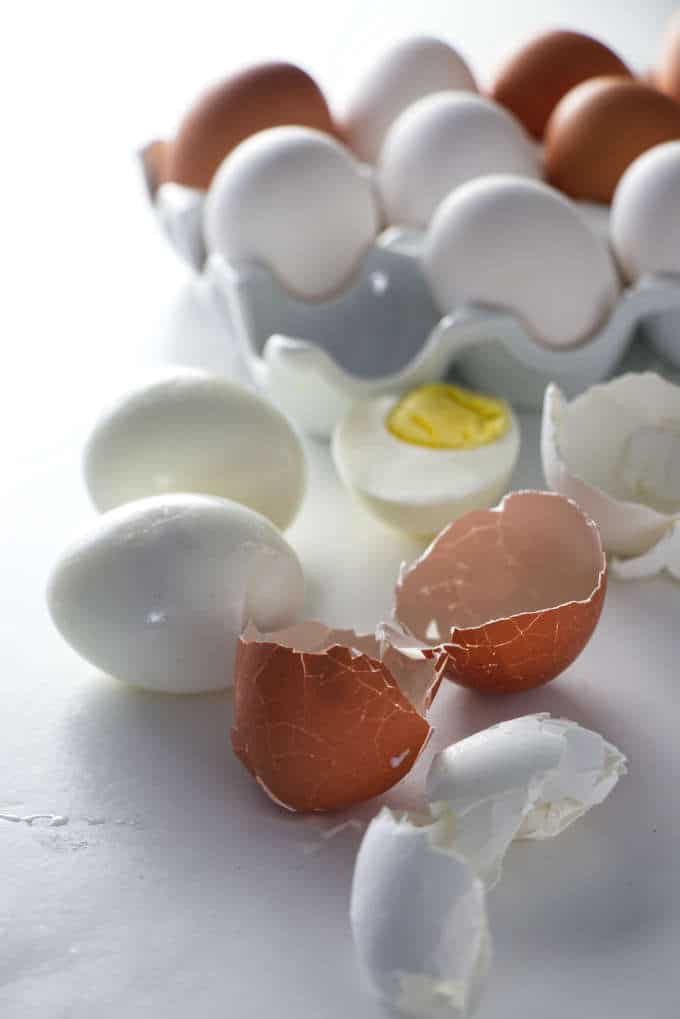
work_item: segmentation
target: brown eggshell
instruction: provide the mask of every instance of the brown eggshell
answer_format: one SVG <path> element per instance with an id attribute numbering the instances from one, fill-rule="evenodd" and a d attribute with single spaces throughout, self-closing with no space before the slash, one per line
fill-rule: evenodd
<path id="1" fill-rule="evenodd" d="M 642 82 L 611 78 L 597 78 L 580 84 L 565 95 L 555 108 L 547 124 L 545 135 L 545 167 L 549 182 L 573 198 L 609 203 L 624 171 L 642 153 L 656 144 L 680 138 L 680 104 Z"/>
<path id="2" fill-rule="evenodd" d="M 417 638 L 433 645 L 438 670 L 457 683 L 487 693 L 513 693 L 539 686 L 557 677 L 585 647 L 600 616 L 606 588 L 606 562 L 597 527 L 572 501 L 553 493 L 532 491 L 509 494 L 496 509 L 468 513 L 445 529 L 419 559 L 401 575 L 397 586 L 395 616 Z"/>
<path id="3" fill-rule="evenodd" d="M 631 72 L 619 57 L 601 42 L 587 35 L 571 31 L 554 30 L 537 36 L 520 49 L 501 68 L 496 77 L 491 90 L 491 97 L 510 110 L 537 139 L 541 138 L 551 112 L 562 97 L 575 86 L 590 78 L 607 75 L 631 77 Z"/>
<path id="4" fill-rule="evenodd" d="M 149 194 L 153 198 L 164 177 L 170 143 L 159 139 L 151 142 L 142 149 L 140 154 L 145 180 Z"/>
<path id="5" fill-rule="evenodd" d="M 676 100 L 680 102 L 680 11 L 672 17 L 665 33 L 659 66 L 656 76 L 656 84 L 659 89 Z"/>
<path id="6" fill-rule="evenodd" d="M 351 631 L 333 630 L 311 621 L 273 634 L 261 634 L 250 624 L 240 639 L 235 668 L 235 715 L 231 742 L 235 753 L 273 801 L 290 810 L 303 812 L 336 810 L 368 799 L 389 789 L 409 772 L 432 733 L 422 714 L 429 705 L 440 683 L 431 659 L 415 651 L 408 655 L 369 635 L 360 636 Z"/>
<path id="7" fill-rule="evenodd" d="M 305 71 L 289 63 L 273 62 L 253 66 L 231 76 L 202 94 L 183 119 L 165 162 L 163 179 L 199 189 L 207 189 L 216 171 L 225 157 L 243 140 L 256 132 L 278 126 L 295 125 L 313 128 L 333 134 L 334 128 L 329 108 L 318 86 Z"/>

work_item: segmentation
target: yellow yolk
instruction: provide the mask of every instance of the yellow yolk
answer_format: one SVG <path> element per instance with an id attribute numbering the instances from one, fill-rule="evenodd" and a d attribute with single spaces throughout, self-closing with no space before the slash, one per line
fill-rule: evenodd
<path id="1" fill-rule="evenodd" d="M 421 386 L 406 394 L 391 410 L 386 420 L 387 428 L 393 436 L 407 443 L 439 449 L 472 449 L 496 441 L 506 433 L 510 426 L 510 415 L 508 407 L 503 401 L 445 383 L 435 383 Z"/>

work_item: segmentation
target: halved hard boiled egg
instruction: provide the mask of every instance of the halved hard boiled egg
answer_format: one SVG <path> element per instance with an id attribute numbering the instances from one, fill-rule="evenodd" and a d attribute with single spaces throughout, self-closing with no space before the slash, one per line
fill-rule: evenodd
<path id="1" fill-rule="evenodd" d="M 401 397 L 385 396 L 356 403 L 336 428 L 331 448 L 339 476 L 362 505 L 384 522 L 410 534 L 430 536 L 468 510 L 492 506 L 507 488 L 519 454 L 521 432 L 510 406 L 504 401 L 445 383 L 433 383 L 418 387 Z"/>

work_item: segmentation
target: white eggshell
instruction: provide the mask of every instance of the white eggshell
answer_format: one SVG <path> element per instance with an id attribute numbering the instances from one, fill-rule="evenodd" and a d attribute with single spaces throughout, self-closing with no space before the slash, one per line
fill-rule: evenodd
<path id="1" fill-rule="evenodd" d="M 507 489 L 519 454 L 521 433 L 516 419 L 509 406 L 510 428 L 500 439 L 473 449 L 432 449 L 401 441 L 388 430 L 385 421 L 395 401 L 395 396 L 384 396 L 356 402 L 336 427 L 332 443 L 333 459 L 340 478 L 361 504 L 386 524 L 410 534 L 430 537 L 467 511 L 494 506 Z"/>
<path id="2" fill-rule="evenodd" d="M 541 453 L 544 477 L 549 488 L 574 500 L 597 522 L 606 551 L 621 556 L 637 556 L 653 547 L 669 529 L 680 510 L 680 388 L 653 373 L 625 374 L 609 382 L 592 387 L 569 403 L 555 384 L 548 386 L 544 399 L 541 438 Z"/>
<path id="3" fill-rule="evenodd" d="M 303 575 L 295 553 L 267 519 L 242 505 L 215 497 L 181 494 L 146 498 L 120 507 L 101 516 L 59 559 L 48 582 L 47 601 L 53 621 L 65 640 L 90 663 L 115 677 L 146 689 L 175 693 L 196 693 L 229 687 L 239 634 L 249 619 L 265 633 L 295 623 L 303 602 Z"/>
<path id="4" fill-rule="evenodd" d="M 511 842 L 517 838 L 542 839 L 558 835 L 594 805 L 602 802 L 625 772 L 625 757 L 599 735 L 568 720 L 551 718 L 547 713 L 512 719 L 477 733 L 447 748 L 436 755 L 427 778 L 427 795 L 436 813 L 453 818 L 453 832 L 451 846 L 469 860 L 489 888 L 500 879 L 503 858 Z"/>
<path id="5" fill-rule="evenodd" d="M 425 265 L 433 291 L 442 313 L 447 314 L 458 306 L 474 302 L 504 308 L 514 312 L 537 341 L 547 347 L 564 348 L 584 343 L 603 324 L 616 302 L 619 287 L 613 260 L 606 246 L 589 227 L 571 201 L 541 182 L 511 176 L 494 175 L 467 182 L 455 191 L 438 207 L 425 239 Z"/>
<path id="6" fill-rule="evenodd" d="M 417 824 L 408 815 L 400 817 L 385 807 L 369 825 L 358 853 L 352 886 L 350 916 L 356 950 L 363 970 L 375 994 L 403 1014 L 428 1019 L 453 1019 L 470 1015 L 476 1005 L 487 974 L 490 944 L 486 917 L 484 887 L 466 861 L 455 852 L 437 846 L 442 822 Z"/>
<path id="7" fill-rule="evenodd" d="M 311 301 L 326 298 L 342 290 L 356 273 L 379 228 L 380 218 L 371 180 L 348 150 L 328 136 L 308 128 L 280 127 L 257 133 L 244 141 L 223 162 L 210 187 L 205 204 L 205 235 L 208 252 L 217 252 L 229 261 L 265 263 L 291 293 Z"/>
<path id="8" fill-rule="evenodd" d="M 670 141 L 647 150 L 630 165 L 618 183 L 612 202 L 610 227 L 612 246 L 627 279 L 633 281 L 645 273 L 680 274 L 680 141 Z"/>
<path id="9" fill-rule="evenodd" d="M 402 41 L 386 50 L 372 65 L 368 73 L 361 77 L 338 119 L 351 148 L 366 162 L 373 163 L 377 160 L 384 138 L 392 122 L 411 104 L 429 94 L 449 90 L 477 91 L 475 81 L 469 68 L 460 55 L 446 43 L 438 39 L 425 36 L 416 36 Z"/>
<path id="10" fill-rule="evenodd" d="M 283 415 L 254 391 L 220 377 L 180 370 L 129 391 L 101 416 L 88 441 L 84 452 L 84 474 L 88 492 L 100 512 L 146 496 L 175 492 L 194 492 L 234 499 L 269 518 L 280 530 L 289 526 L 301 505 L 306 485 L 306 464 L 301 442 Z"/>
<path id="11" fill-rule="evenodd" d="M 503 173 L 542 179 L 541 165 L 536 147 L 517 120 L 499 105 L 476 94 L 457 92 L 444 92 L 424 97 L 406 109 L 391 126 L 380 153 L 378 168 L 378 182 L 388 223 L 425 229 L 441 201 L 457 187 L 469 180 L 486 174 Z"/>

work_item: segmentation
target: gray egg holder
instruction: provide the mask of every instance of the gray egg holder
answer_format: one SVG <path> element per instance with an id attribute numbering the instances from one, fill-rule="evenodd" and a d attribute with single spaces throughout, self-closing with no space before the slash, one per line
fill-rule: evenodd
<path id="1" fill-rule="evenodd" d="M 680 368 L 680 276 L 647 276 L 625 289 L 606 323 L 588 341 L 572 349 L 555 350 L 538 345 L 514 314 L 486 305 L 463 305 L 442 318 L 436 308 L 422 267 L 419 236 L 392 229 L 385 232 L 367 254 L 355 279 L 342 294 L 323 302 L 306 302 L 287 293 L 264 264 L 231 264 L 215 253 L 206 258 L 202 226 L 205 193 L 166 183 L 150 194 L 161 226 L 178 253 L 197 271 L 204 271 L 235 332 L 238 345 L 254 379 L 306 432 L 327 437 L 352 403 L 358 399 L 402 392 L 421 383 L 446 376 L 452 368 L 470 386 L 505 397 L 519 410 L 540 410 L 547 382 L 556 381 L 569 398 L 612 375 L 638 330 L 670 364 Z"/>

